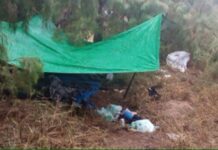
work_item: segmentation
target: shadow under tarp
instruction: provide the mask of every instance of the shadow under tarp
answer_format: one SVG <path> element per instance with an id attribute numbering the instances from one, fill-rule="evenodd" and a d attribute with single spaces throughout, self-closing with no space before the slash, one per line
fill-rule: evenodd
<path id="1" fill-rule="evenodd" d="M 46 73 L 43 78 L 40 79 L 37 85 L 37 89 L 41 90 L 43 94 L 42 95 L 46 97 L 48 97 L 52 100 L 60 101 L 68 103 L 72 103 L 74 102 L 80 105 L 91 108 L 95 108 L 95 104 L 91 101 L 91 97 L 97 93 L 100 90 L 101 84 L 105 79 L 105 75 L 103 74 L 99 75 L 81 74 L 64 74 L 50 73 Z"/>

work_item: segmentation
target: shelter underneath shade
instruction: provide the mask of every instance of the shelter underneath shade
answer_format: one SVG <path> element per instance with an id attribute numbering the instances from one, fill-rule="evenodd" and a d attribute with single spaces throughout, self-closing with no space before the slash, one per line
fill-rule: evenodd
<path id="1" fill-rule="evenodd" d="M 160 36 L 160 32 L 162 15 L 159 15 L 129 30 L 97 43 L 95 43 L 81 47 L 77 47 L 70 44 L 66 41 L 60 41 L 54 40 L 53 36 L 56 29 L 54 23 L 50 22 L 48 26 L 44 26 L 40 17 L 35 17 L 30 20 L 28 32 L 25 32 L 21 26 L 21 22 L 17 24 L 19 26 L 15 32 L 11 30 L 8 23 L 4 22 L 0 23 L 3 34 L 5 34 L 7 38 L 7 44 L 5 45 L 8 51 L 8 55 L 9 59 L 8 63 L 20 66 L 20 61 L 24 58 L 39 58 L 43 65 L 43 71 L 49 73 L 113 73 L 136 72 L 141 72 L 154 71 L 159 69 L 159 58 Z"/>

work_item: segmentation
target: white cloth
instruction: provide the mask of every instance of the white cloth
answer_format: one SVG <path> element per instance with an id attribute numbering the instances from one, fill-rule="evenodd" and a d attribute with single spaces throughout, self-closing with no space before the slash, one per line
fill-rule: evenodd
<path id="1" fill-rule="evenodd" d="M 168 54 L 166 61 L 168 66 L 172 67 L 173 68 L 179 69 L 181 72 L 185 72 L 187 68 L 187 65 L 190 59 L 190 53 L 189 53 L 185 51 L 175 51 L 175 52 Z"/>

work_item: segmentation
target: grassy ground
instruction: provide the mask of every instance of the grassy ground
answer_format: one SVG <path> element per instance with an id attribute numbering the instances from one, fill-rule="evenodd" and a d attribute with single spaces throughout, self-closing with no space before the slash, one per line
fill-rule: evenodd
<path id="1" fill-rule="evenodd" d="M 0 132 L 0 147 L 18 147 L 22 148 L 37 147 L 90 147 L 103 146 L 104 142 L 105 131 L 96 126 L 92 125 L 86 123 L 86 120 L 89 115 L 86 115 L 87 112 L 82 112 L 79 117 L 74 109 L 67 108 L 53 105 L 48 102 L 32 101 L 24 101 L 16 100 L 12 102 L 1 101 L 0 106 L 0 125 L 1 123 Z"/>
<path id="2" fill-rule="evenodd" d="M 121 129 L 117 123 L 107 123 L 91 111 L 83 111 L 67 106 L 55 105 L 45 101 L 22 101 L 18 100 L 8 101 L 0 101 L 0 147 L 19 147 L 23 148 L 36 147 L 90 147 L 137 148 L 159 147 L 176 148 L 180 147 L 199 148 L 218 148 L 218 84 L 214 82 L 210 83 L 206 82 L 201 76 L 201 72 L 190 68 L 186 73 L 181 73 L 165 68 L 164 71 L 154 74 L 145 74 L 137 76 L 131 91 L 125 101 L 122 98 L 123 93 L 118 91 L 101 91 L 98 95 L 93 98 L 98 106 L 103 106 L 110 103 L 121 104 L 129 107 L 135 110 L 142 116 L 151 120 L 156 125 L 160 126 L 160 129 L 151 134 L 145 134 L 132 132 Z M 162 96 L 158 101 L 151 99 L 148 95 L 146 87 L 157 83 L 163 87 L 158 90 Z M 163 77 L 167 74 L 171 74 L 170 78 Z"/>

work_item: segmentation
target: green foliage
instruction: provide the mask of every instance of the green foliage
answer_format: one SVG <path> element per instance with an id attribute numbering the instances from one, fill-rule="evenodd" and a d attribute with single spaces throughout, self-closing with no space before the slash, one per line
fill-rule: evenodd
<path id="1" fill-rule="evenodd" d="M 160 13 L 164 13 L 166 15 L 163 21 L 162 43 L 161 57 L 164 61 L 167 54 L 172 51 L 177 50 L 187 49 L 193 54 L 193 58 L 197 60 L 199 55 L 206 55 L 211 54 L 217 51 L 218 43 L 217 33 L 218 29 L 217 24 L 217 4 L 216 0 L 199 0 L 197 1 L 189 0 L 180 1 L 174 0 L 112 0 L 114 1 L 106 0 L 42 0 L 0 0 L 0 20 L 3 20 L 11 22 L 13 27 L 13 23 L 21 20 L 24 21 L 24 26 L 28 27 L 28 20 L 34 15 L 40 14 L 45 18 L 50 18 L 51 16 L 58 26 L 56 36 L 63 32 L 67 35 L 71 42 L 77 45 L 82 45 L 92 36 L 100 33 L 103 39 L 123 31 L 144 21 L 151 17 Z"/>
<path id="2" fill-rule="evenodd" d="M 37 82 L 39 78 L 42 74 L 42 67 L 41 63 L 38 59 L 32 58 L 27 58 L 22 60 L 21 63 L 23 70 L 14 67 L 7 64 L 7 51 L 4 45 L 7 44 L 7 37 L 0 31 L 0 99 L 4 98 L 15 97 L 13 96 L 23 95 L 23 97 L 31 96 L 34 91 L 33 87 Z M 27 31 L 28 27 L 28 22 L 31 17 L 38 14 L 42 15 L 45 20 L 50 17 L 50 8 L 51 0 L 27 0 L 29 1 L 23 0 L 0 0 L 0 21 L 6 21 L 10 22 L 13 29 L 16 29 L 16 25 L 15 23 L 19 21 L 23 21 L 23 26 Z"/>
<path id="3" fill-rule="evenodd" d="M 218 62 L 214 63 L 213 62 L 212 66 L 210 66 L 209 70 L 209 74 L 210 78 L 208 79 L 211 79 L 215 81 L 218 81 L 218 68 L 217 70 L 218 66 Z"/>
<path id="4" fill-rule="evenodd" d="M 7 52 L 4 46 L 0 44 L 0 61 L 2 61 L 6 62 L 7 60 Z"/>
<path id="5" fill-rule="evenodd" d="M 4 44 L 8 43 L 7 42 L 7 38 L 4 36 L 5 35 L 0 32 L 0 61 L 2 61 L 6 62 L 7 60 L 7 51 L 5 47 L 4 48 Z"/>
<path id="6" fill-rule="evenodd" d="M 38 80 L 41 76 L 43 71 L 42 68 L 43 67 L 41 61 L 39 59 L 35 58 L 25 58 L 20 62 L 21 64 L 21 68 L 22 66 L 23 71 L 19 72 L 22 74 L 19 76 L 24 77 L 28 79 L 27 82 L 29 83 L 27 83 L 29 87 L 31 87 L 36 84 Z"/>
<path id="7" fill-rule="evenodd" d="M 211 64 L 216 63 L 218 62 L 218 51 L 215 51 L 212 55 L 210 59 L 210 62 Z"/>
<path id="8" fill-rule="evenodd" d="M 23 26 L 27 31 L 28 27 L 28 22 L 31 17 L 35 15 L 42 15 L 45 20 L 49 18 L 50 16 L 50 5 L 52 1 L 53 0 L 0 0 L 0 21 L 6 21 L 11 23 L 11 27 L 14 29 L 16 29 L 16 22 L 21 21 L 23 22 Z"/>
<path id="9" fill-rule="evenodd" d="M 52 7 L 52 17 L 54 21 L 55 21 L 58 28 L 56 35 L 65 32 L 70 41 L 76 45 L 83 45 L 90 35 L 94 34 L 96 30 L 97 26 L 97 22 L 96 21 L 98 13 L 98 1 L 96 0 L 66 0 L 64 1 L 54 1 L 54 2 L 51 7 Z"/>
<path id="10" fill-rule="evenodd" d="M 63 3 L 56 1 L 55 10 L 57 15 L 52 18 L 62 18 L 62 21 L 65 20 L 66 24 L 60 27 L 61 31 L 64 31 L 73 43 L 79 43 L 80 46 L 90 35 L 100 33 L 103 39 L 128 29 L 160 13 L 165 14 L 162 27 L 161 48 L 161 61 L 165 62 L 166 57 L 170 52 L 178 50 L 186 50 L 191 52 L 194 65 L 195 66 L 202 70 L 207 71 L 209 67 L 217 61 L 218 41 L 218 28 L 217 24 L 218 16 L 218 5 L 216 0 L 197 0 L 199 1 L 189 0 L 180 1 L 174 0 L 112 0 L 114 1 L 105 0 L 103 5 L 99 5 L 101 0 L 80 1 L 66 0 Z M 67 17 L 63 15 L 65 12 L 69 12 Z"/>
<path id="11" fill-rule="evenodd" d="M 192 53 L 194 66 L 211 75 L 215 78 L 217 74 L 218 48 L 218 28 L 217 24 L 218 16 L 218 5 L 217 0 L 185 0 L 181 1 L 175 0 L 60 0 L 0 0 L 0 21 L 8 21 L 12 23 L 11 26 L 16 29 L 15 22 L 22 21 L 25 28 L 28 28 L 28 20 L 34 15 L 42 15 L 45 19 L 52 18 L 58 27 L 54 37 L 61 37 L 63 32 L 71 42 L 79 46 L 85 44 L 86 44 L 87 39 L 94 35 L 98 35 L 104 39 L 108 37 L 128 29 L 160 13 L 165 14 L 162 27 L 161 48 L 161 61 L 164 62 L 167 55 L 169 53 L 176 50 L 187 50 Z M 19 85 L 25 84 L 28 87 L 23 87 L 20 89 L 30 89 L 37 80 L 40 75 L 40 64 L 39 60 L 25 59 L 21 62 L 26 71 L 15 70 L 12 77 L 10 67 L 6 66 L 2 61 L 0 75 L 4 77 L 0 79 L 6 82 L 1 87 L 7 87 L 13 91 Z M 7 40 L 0 32 L 0 59 L 6 61 L 7 59 L 7 55 L 6 50 L 3 46 Z M 20 82 L 15 84 L 15 75 L 19 78 Z M 22 76 L 27 77 L 28 80 L 22 82 Z"/>
<path id="12" fill-rule="evenodd" d="M 11 66 L 7 64 L 3 63 L 0 64 L 0 99 L 14 97 L 18 96 L 22 98 L 25 98 L 30 97 L 34 94 L 34 90 L 33 88 L 35 84 L 36 84 L 38 80 L 42 75 L 42 66 L 41 62 L 37 59 L 33 58 L 25 58 L 20 62 L 23 69 L 16 68 L 15 66 Z"/>
<path id="13" fill-rule="evenodd" d="M 217 61 L 218 43 L 218 29 L 217 22 L 218 18 L 217 11 L 218 6 L 215 0 L 210 0 L 206 1 L 202 0 L 194 1 L 188 0 L 180 1 L 158 0 L 153 1 L 148 1 L 144 3 L 144 8 L 147 9 L 147 13 L 151 14 L 155 14 L 156 8 L 161 11 L 160 7 L 164 11 L 166 15 L 164 18 L 163 23 L 161 53 L 161 61 L 165 62 L 166 55 L 171 52 L 177 50 L 188 50 L 192 54 L 195 66 L 203 70 L 207 71 L 208 66 L 210 66 Z"/>
<path id="14" fill-rule="evenodd" d="M 14 79 L 12 75 L 11 74 L 12 68 L 8 67 L 5 63 L 1 63 L 0 68 L 0 99 L 2 99 L 6 97 L 9 98 L 7 97 L 11 97 L 15 95 L 16 93 L 16 88 L 13 81 L 14 81 Z"/>

